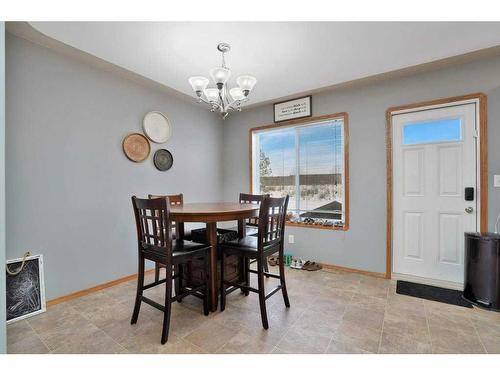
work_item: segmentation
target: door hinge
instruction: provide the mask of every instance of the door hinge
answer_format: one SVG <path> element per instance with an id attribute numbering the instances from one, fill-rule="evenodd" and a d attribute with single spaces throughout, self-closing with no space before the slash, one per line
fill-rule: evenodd
<path id="1" fill-rule="evenodd" d="M 477 128 L 475 129 L 474 130 L 474 137 L 477 138 L 479 137 L 479 132 Z"/>

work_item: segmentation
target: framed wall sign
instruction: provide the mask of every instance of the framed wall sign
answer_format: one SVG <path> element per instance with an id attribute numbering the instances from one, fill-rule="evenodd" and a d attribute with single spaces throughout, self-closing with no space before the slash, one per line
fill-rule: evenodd
<path id="1" fill-rule="evenodd" d="M 295 99 L 277 103 L 274 104 L 274 122 L 277 123 L 294 119 L 298 119 L 312 116 L 312 96 L 306 96 L 304 97 Z"/>

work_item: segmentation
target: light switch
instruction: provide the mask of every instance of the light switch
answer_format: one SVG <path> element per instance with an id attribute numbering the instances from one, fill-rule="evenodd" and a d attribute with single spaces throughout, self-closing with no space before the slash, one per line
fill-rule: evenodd
<path id="1" fill-rule="evenodd" d="M 500 187 L 500 175 L 494 175 L 494 187 Z"/>
<path id="2" fill-rule="evenodd" d="M 289 235 L 288 238 L 288 242 L 289 244 L 293 244 L 294 242 L 294 235 Z"/>

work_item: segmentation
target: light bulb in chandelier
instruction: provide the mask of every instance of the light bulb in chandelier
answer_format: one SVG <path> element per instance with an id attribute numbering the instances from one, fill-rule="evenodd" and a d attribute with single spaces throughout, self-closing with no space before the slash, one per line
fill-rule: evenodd
<path id="1" fill-rule="evenodd" d="M 201 96 L 201 94 L 209 84 L 209 80 L 206 78 L 202 76 L 194 76 L 189 78 L 189 82 L 194 92 L 199 96 Z"/>
<path id="2" fill-rule="evenodd" d="M 209 89 L 205 89 L 204 92 L 206 99 L 211 103 L 217 103 L 219 99 L 219 93 L 218 89 L 214 88 L 207 88 Z"/>
<path id="3" fill-rule="evenodd" d="M 210 71 L 210 74 L 213 80 L 216 84 L 225 84 L 229 79 L 231 75 L 231 71 L 229 69 L 221 67 L 217 67 L 219 68 L 215 68 Z"/>
<path id="4" fill-rule="evenodd" d="M 230 89 L 230 94 L 233 99 L 233 100 L 238 101 L 245 99 L 245 96 L 243 92 L 240 87 L 237 87 Z"/>
<path id="5" fill-rule="evenodd" d="M 246 97 L 255 85 L 257 81 L 255 77 L 249 75 L 245 75 L 243 76 L 239 76 L 236 80 L 236 81 L 238 85 L 245 95 Z"/>

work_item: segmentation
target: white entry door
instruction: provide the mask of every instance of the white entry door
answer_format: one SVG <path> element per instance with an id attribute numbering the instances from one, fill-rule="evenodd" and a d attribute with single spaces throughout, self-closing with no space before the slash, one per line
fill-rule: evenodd
<path id="1" fill-rule="evenodd" d="M 476 178 L 477 174 L 477 158 L 476 103 L 470 103 L 393 115 L 393 273 L 436 281 L 436 285 L 463 284 L 464 274 L 464 232 L 478 230 L 478 203 Z M 473 188 L 473 200 L 466 200 L 466 188 Z"/>

